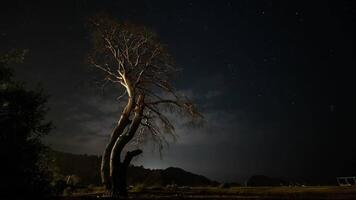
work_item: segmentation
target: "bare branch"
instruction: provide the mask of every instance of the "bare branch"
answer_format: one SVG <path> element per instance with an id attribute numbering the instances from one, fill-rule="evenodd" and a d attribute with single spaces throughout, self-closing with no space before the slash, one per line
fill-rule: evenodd
<path id="1" fill-rule="evenodd" d="M 124 94 L 122 94 L 118 97 L 117 98 L 117 99 L 115 100 L 120 101 L 127 93 L 126 89 L 123 93 Z"/>
<path id="2" fill-rule="evenodd" d="M 180 96 L 173 86 L 171 81 L 173 76 L 178 72 L 169 53 L 163 44 L 159 40 L 156 34 L 143 26 L 139 26 L 128 23 L 120 23 L 111 18 L 99 17 L 94 22 L 94 50 L 91 57 L 93 66 L 99 69 L 105 73 L 106 84 L 110 83 L 115 84 L 119 83 L 126 90 L 116 99 L 121 100 L 126 94 L 135 106 L 139 106 L 136 99 L 140 96 L 145 96 L 143 106 L 141 127 L 135 127 L 141 133 L 144 129 L 151 133 L 155 141 L 161 144 L 164 140 L 164 133 L 174 134 L 174 127 L 167 114 L 167 110 L 185 116 L 189 116 L 192 120 L 202 116 L 196 109 L 195 105 L 187 98 Z M 134 117 L 134 112 L 130 110 L 130 113 L 124 113 L 130 117 Z"/>
<path id="3" fill-rule="evenodd" d="M 166 103 L 173 104 L 178 106 L 182 106 L 177 102 L 179 101 L 170 100 L 166 99 L 168 100 L 163 100 L 151 102 L 146 102 L 147 105 L 151 105 L 164 104 L 168 104 Z"/>

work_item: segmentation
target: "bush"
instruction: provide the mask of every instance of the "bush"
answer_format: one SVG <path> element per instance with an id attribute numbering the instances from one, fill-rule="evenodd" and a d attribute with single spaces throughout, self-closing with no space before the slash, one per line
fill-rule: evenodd
<path id="1" fill-rule="evenodd" d="M 232 186 L 228 183 L 223 183 L 218 186 L 218 187 L 222 189 L 226 189 L 231 187 Z"/>
<path id="2" fill-rule="evenodd" d="M 143 184 L 139 184 L 135 185 L 131 190 L 130 188 L 130 192 L 141 192 L 145 189 L 145 185 Z"/>

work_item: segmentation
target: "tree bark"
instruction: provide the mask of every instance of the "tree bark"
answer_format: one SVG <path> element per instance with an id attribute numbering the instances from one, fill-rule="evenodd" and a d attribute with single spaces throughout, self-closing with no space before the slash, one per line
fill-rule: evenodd
<path id="1" fill-rule="evenodd" d="M 130 122 L 129 117 L 131 112 L 133 108 L 133 99 L 130 97 L 126 106 L 121 116 L 119 121 L 112 134 L 109 142 L 106 147 L 102 157 L 101 166 L 101 179 L 107 191 L 111 190 L 110 169 L 110 156 L 114 145 L 119 136 L 122 134 L 126 127 Z"/>
<path id="2" fill-rule="evenodd" d="M 117 181 L 118 192 L 120 196 L 126 197 L 128 196 L 127 189 L 127 174 L 128 168 L 133 157 L 137 156 L 142 153 L 142 150 L 138 149 L 136 150 L 127 152 L 123 162 L 121 164 L 120 162 L 119 170 L 118 174 L 113 177 L 115 179 L 114 183 L 116 183 Z"/>
<path id="3" fill-rule="evenodd" d="M 123 196 L 127 196 L 126 183 L 126 172 L 127 166 L 125 167 L 124 163 L 121 163 L 120 156 L 123 149 L 130 141 L 134 136 L 141 122 L 144 106 L 143 101 L 144 103 L 144 96 L 140 95 L 137 100 L 135 109 L 135 113 L 129 128 L 127 132 L 119 136 L 113 145 L 110 157 L 110 176 L 112 180 L 111 189 L 113 196 L 117 196 L 119 195 Z M 132 153 L 128 155 L 136 155 Z M 127 159 L 131 157 L 129 156 Z M 131 159 L 128 161 L 131 161 L 132 157 Z"/>

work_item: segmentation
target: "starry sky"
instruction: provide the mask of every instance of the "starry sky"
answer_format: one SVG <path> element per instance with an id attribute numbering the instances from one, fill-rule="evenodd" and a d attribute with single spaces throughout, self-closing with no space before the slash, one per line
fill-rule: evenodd
<path id="1" fill-rule="evenodd" d="M 57 128 L 43 140 L 53 148 L 61 151 L 82 154 L 101 154 L 119 115 L 121 106 L 114 98 L 119 95 L 113 88 L 103 89 L 97 84 L 97 74 L 86 62 L 86 56 L 91 47 L 86 19 L 95 13 L 106 12 L 119 19 L 145 25 L 156 31 L 175 59 L 178 67 L 184 68 L 174 81 L 176 88 L 194 100 L 205 117 L 206 123 L 199 127 L 188 127 L 178 118 L 174 120 L 179 137 L 177 141 L 164 150 L 162 160 L 152 144 L 148 143 L 144 146 L 144 153 L 133 163 L 150 168 L 180 167 L 216 180 L 242 182 L 252 175 L 260 174 L 318 183 L 325 181 L 333 182 L 336 176 L 356 175 L 356 155 L 353 94 L 355 90 L 353 85 L 355 61 L 355 30 L 356 6 L 352 0 L 330 1 L 237 0 L 195 1 L 134 0 L 76 1 L 42 1 L 32 2 L 15 0 L 0 3 L 0 52 L 16 48 L 29 50 L 24 64 L 13 66 L 16 72 L 16 78 L 27 83 L 29 88 L 40 84 L 50 96 L 48 104 L 50 108 L 48 119 L 52 120 Z"/>

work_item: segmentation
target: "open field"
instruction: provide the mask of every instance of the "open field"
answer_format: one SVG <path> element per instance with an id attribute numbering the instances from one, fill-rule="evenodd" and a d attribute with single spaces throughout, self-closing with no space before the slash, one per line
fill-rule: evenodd
<path id="1" fill-rule="evenodd" d="M 129 199 L 143 199 L 147 200 L 152 199 L 242 199 L 256 200 L 261 199 L 267 200 L 268 199 L 308 199 L 312 200 L 323 199 L 347 200 L 356 199 L 356 186 L 347 187 L 331 186 L 318 186 L 296 187 L 291 187 L 284 186 L 280 187 L 233 187 L 225 189 L 214 187 L 204 187 L 182 188 L 173 189 L 163 188 L 154 188 L 142 189 L 139 191 L 130 191 Z M 87 199 L 106 199 L 104 198 L 98 198 L 103 192 L 99 189 L 97 191 L 85 194 L 81 193 L 75 193 L 69 197 L 63 197 L 64 200 Z"/>

